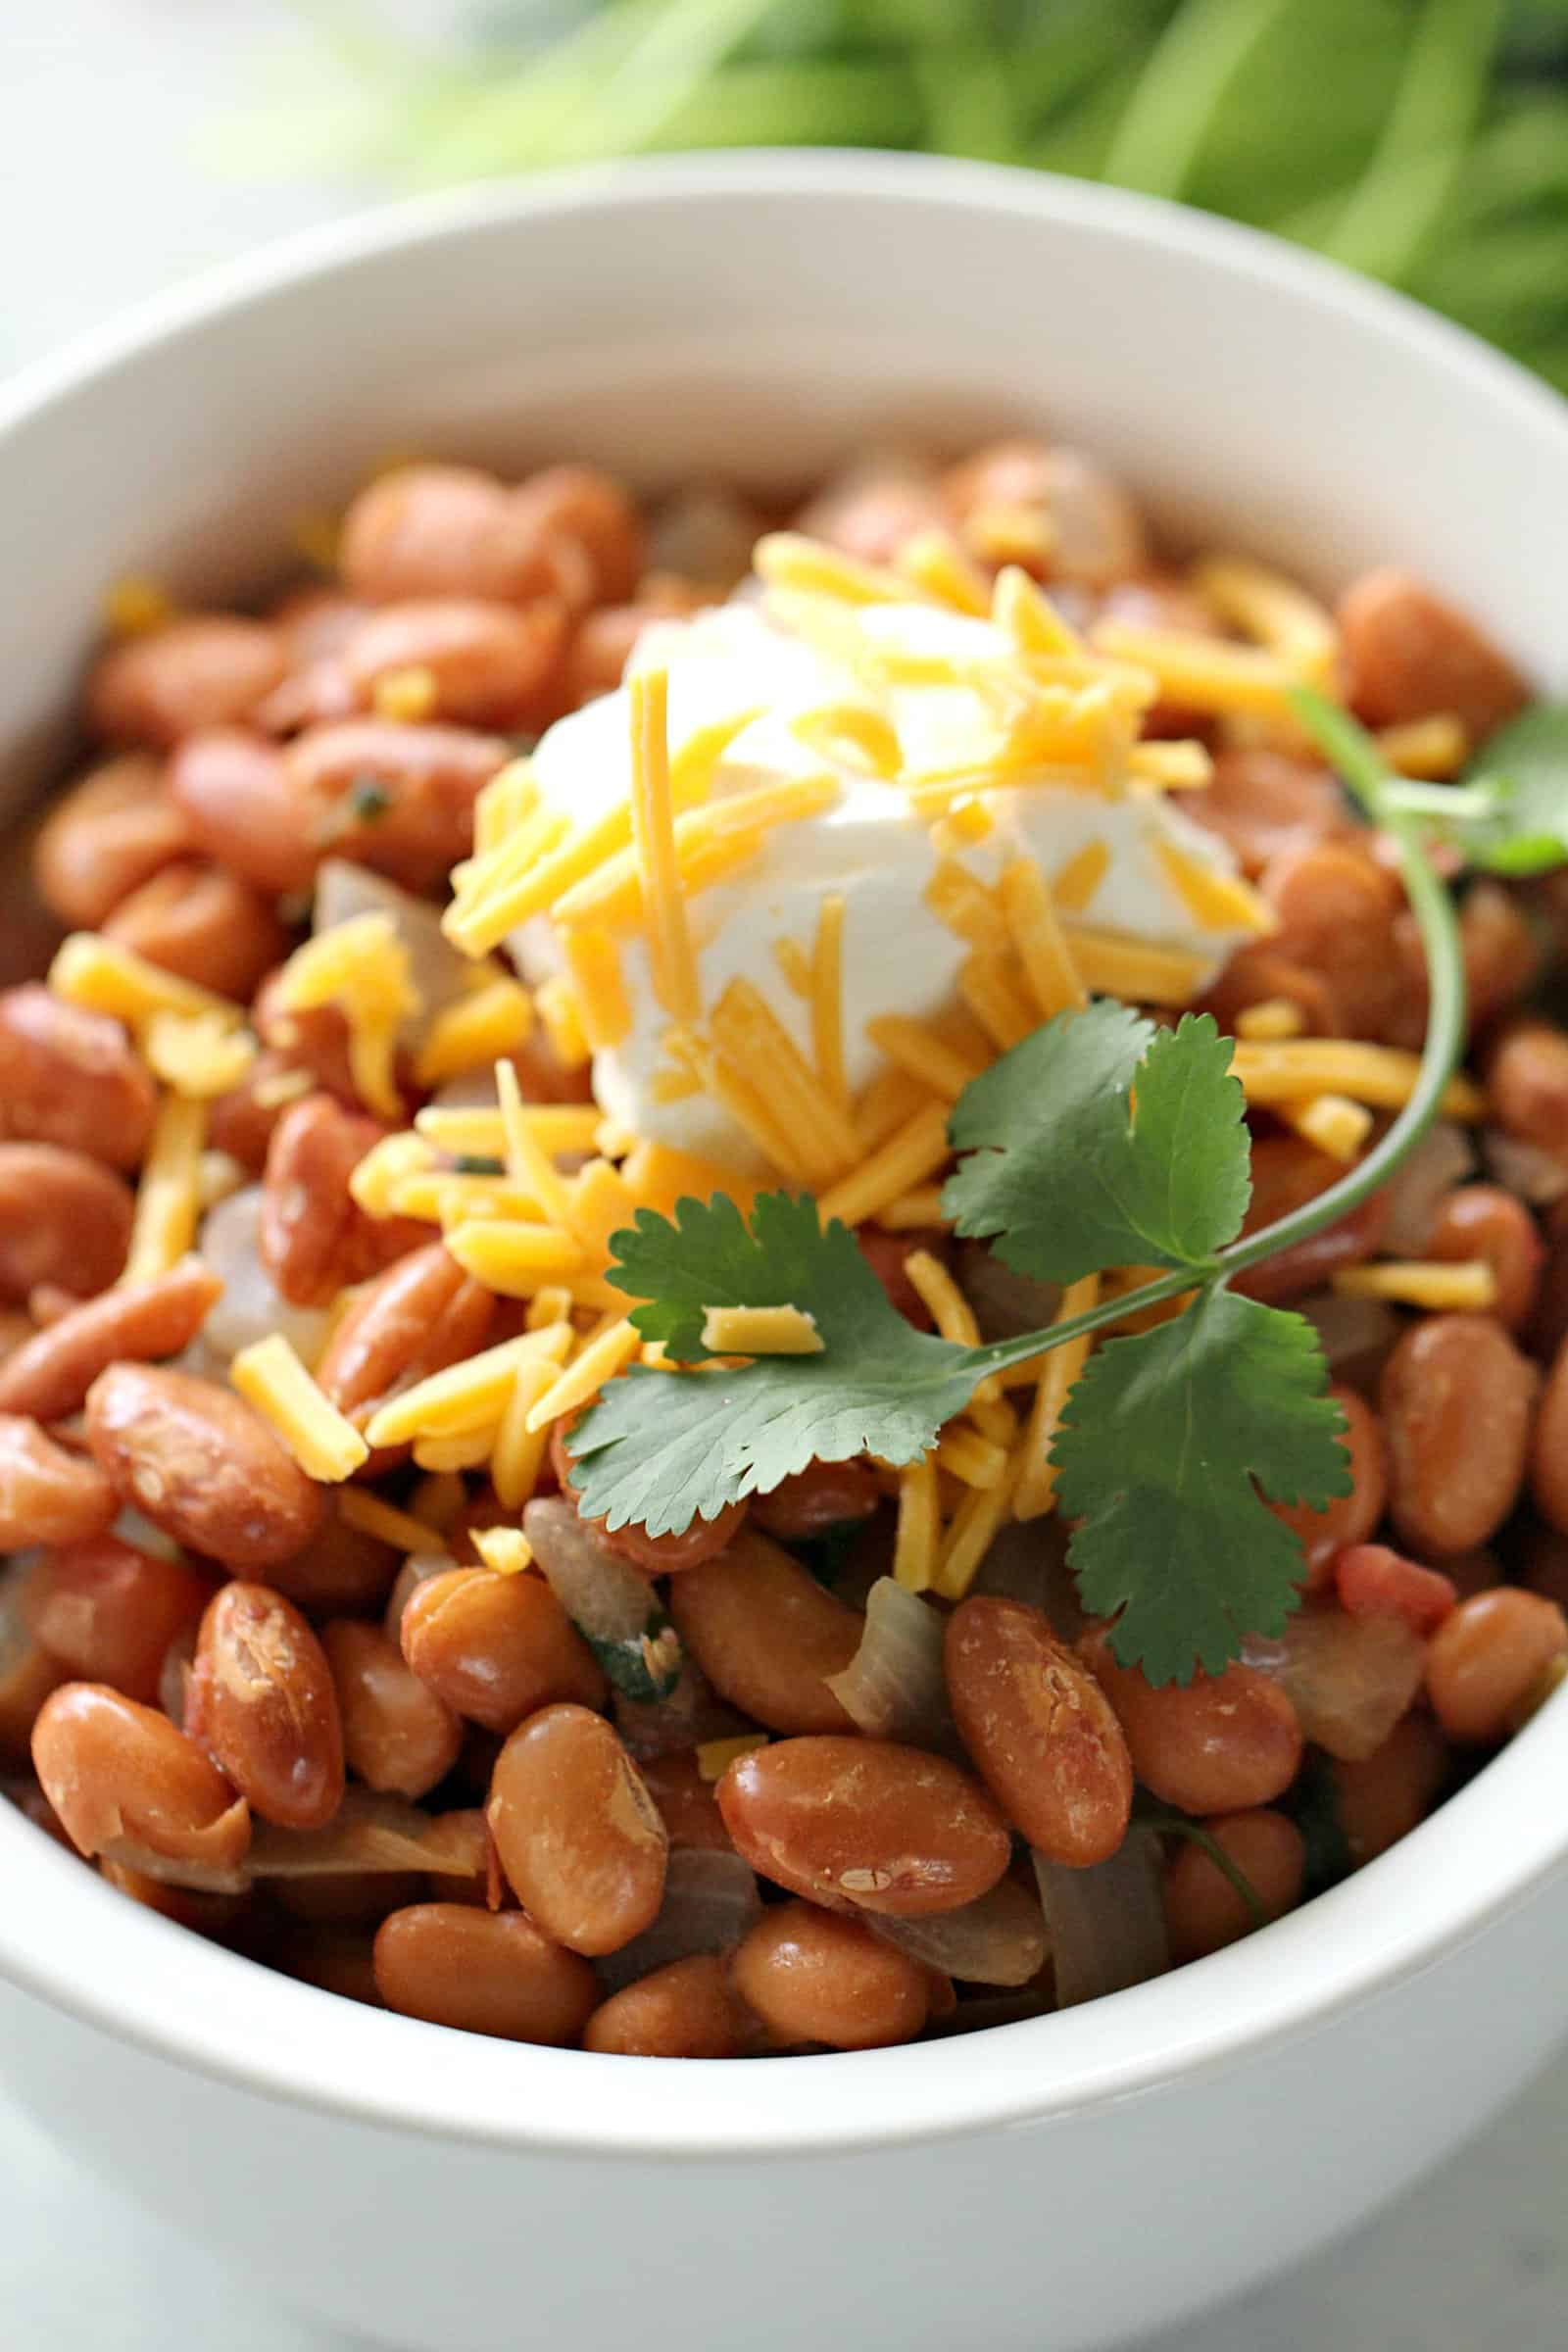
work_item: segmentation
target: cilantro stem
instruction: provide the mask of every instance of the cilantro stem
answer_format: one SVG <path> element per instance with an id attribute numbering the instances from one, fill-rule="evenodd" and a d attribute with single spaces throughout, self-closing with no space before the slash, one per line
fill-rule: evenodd
<path id="1" fill-rule="evenodd" d="M 1214 1260 L 1178 1269 L 1077 1316 L 972 1351 L 977 1377 L 1002 1370 L 1182 1295 L 1208 1280 L 1231 1277 L 1314 1236 L 1345 1216 L 1385 1184 L 1439 1113 L 1442 1098 L 1463 1051 L 1466 1016 L 1466 991 L 1462 953 L 1452 902 L 1426 856 L 1416 816 L 1402 803 L 1403 783 L 1385 764 L 1373 741 L 1344 710 L 1311 690 L 1299 689 L 1293 697 L 1297 711 L 1371 822 L 1383 829 L 1397 847 L 1401 876 L 1422 939 L 1429 983 L 1429 1014 L 1419 1072 L 1409 1100 L 1373 1152 L 1337 1184 L 1278 1221 L 1223 1250 Z"/>

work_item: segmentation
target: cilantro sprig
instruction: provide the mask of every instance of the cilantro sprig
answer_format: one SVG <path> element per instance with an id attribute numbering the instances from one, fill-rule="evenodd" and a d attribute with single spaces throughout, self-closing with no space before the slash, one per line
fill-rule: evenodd
<path id="1" fill-rule="evenodd" d="M 760 1196 L 748 1221 L 731 1200 L 680 1200 L 673 1220 L 645 1209 L 614 1241 L 610 1279 L 636 1300 L 632 1321 L 689 1372 L 637 1367 L 611 1385 L 573 1432 L 574 1474 L 586 1515 L 672 1534 L 808 1466 L 869 1452 L 897 1465 L 919 1459 L 985 1378 L 1151 1306 L 1195 1293 L 1182 1313 L 1100 1348 L 1071 1391 L 1053 1450 L 1061 1508 L 1078 1522 L 1068 1553 L 1087 1608 L 1112 1616 L 1115 1654 L 1160 1683 L 1222 1669 L 1250 1632 L 1277 1634 L 1299 1596 L 1300 1545 L 1264 1499 L 1320 1508 L 1348 1490 L 1348 1461 L 1315 1335 L 1304 1317 L 1237 1295 L 1234 1276 L 1338 1220 L 1386 1180 L 1435 1116 L 1464 1038 L 1464 972 L 1451 905 L 1422 847 L 1428 825 L 1368 736 L 1339 708 L 1302 689 L 1297 710 L 1368 816 L 1394 839 L 1427 956 L 1431 1009 L 1419 1076 L 1409 1101 L 1375 1150 L 1335 1187 L 1260 1232 L 1239 1239 L 1250 1196 L 1250 1146 L 1230 1043 L 1204 1015 L 1163 1031 L 1118 1004 L 1101 1003 L 1044 1025 L 963 1092 L 949 1129 L 959 1161 L 943 1202 L 959 1233 L 988 1240 L 1004 1263 L 1028 1277 L 1060 1283 L 1130 1262 L 1168 1269 L 1138 1290 L 1021 1337 L 971 1348 L 919 1332 L 895 1310 L 844 1226 L 822 1227 L 813 1200 L 781 1193 Z M 788 1304 L 813 1316 L 822 1352 L 736 1365 L 711 1358 L 700 1336 L 709 1306 Z"/>

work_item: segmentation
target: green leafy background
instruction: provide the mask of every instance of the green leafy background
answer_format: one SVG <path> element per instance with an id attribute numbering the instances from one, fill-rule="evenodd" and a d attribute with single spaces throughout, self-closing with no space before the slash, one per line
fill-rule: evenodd
<path id="1" fill-rule="evenodd" d="M 218 146 L 230 170 L 325 171 L 374 183 L 433 184 L 643 151 L 780 143 L 916 148 L 1061 171 L 1176 197 L 1275 230 L 1408 289 L 1568 388 L 1568 0 L 495 0 L 460 14 L 439 44 L 387 31 L 385 11 L 317 0 L 295 72 L 278 68 L 245 122 L 224 121 Z"/>

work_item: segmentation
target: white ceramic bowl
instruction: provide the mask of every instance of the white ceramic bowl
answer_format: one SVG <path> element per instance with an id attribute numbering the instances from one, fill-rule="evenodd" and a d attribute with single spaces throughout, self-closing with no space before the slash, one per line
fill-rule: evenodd
<path id="1" fill-rule="evenodd" d="M 257 1969 L 124 1902 L 0 1804 L 0 2068 L 18 2098 L 85 2160 L 299 2305 L 396 2343 L 459 2352 L 548 2340 L 593 2352 L 639 2341 L 734 2352 L 825 2339 L 910 2352 L 1101 2345 L 1174 2319 L 1286 2263 L 1371 2211 L 1505 2101 L 1564 2030 L 1559 1960 L 1568 1927 L 1568 1704 L 1559 1699 L 1439 1816 L 1357 1878 L 1243 1945 L 1113 2000 L 970 2039 L 766 2066 L 639 2063 L 494 2043 L 368 2011 Z M 1249 233 L 1118 194 L 980 169 L 862 157 L 736 157 L 458 197 L 357 220 L 208 280 L 0 394 L 7 658 L 0 671 L 0 733 L 24 778 L 67 704 L 104 582 L 137 568 L 215 594 L 265 576 L 290 513 L 340 493 L 389 444 L 514 462 L 582 452 L 654 481 L 710 468 L 798 481 L 865 440 L 1046 422 L 1123 467 L 1164 519 L 1272 554 L 1326 582 L 1391 557 L 1463 597 L 1545 684 L 1568 685 L 1568 424 L 1559 403 L 1492 355 L 1413 309 Z"/>

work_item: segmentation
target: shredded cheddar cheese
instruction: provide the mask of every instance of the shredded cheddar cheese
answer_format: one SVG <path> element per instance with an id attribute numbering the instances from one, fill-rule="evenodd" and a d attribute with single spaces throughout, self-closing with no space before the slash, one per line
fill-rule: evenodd
<path id="1" fill-rule="evenodd" d="M 1073 922 L 1063 928 L 1080 978 L 1089 990 L 1136 1003 L 1174 1006 L 1188 1005 L 1200 989 L 1206 967 L 1200 958 L 1182 950 L 1159 946 L 1135 937 Z"/>
<path id="2" fill-rule="evenodd" d="M 852 1226 L 875 1217 L 885 1204 L 934 1173 L 949 1157 L 946 1103 L 939 1103 L 920 1109 L 865 1159 L 819 1198 L 819 1211 L 824 1225 L 835 1217 Z"/>
<path id="3" fill-rule="evenodd" d="M 341 1484 L 368 1460 L 369 1448 L 364 1437 L 321 1391 L 283 1334 L 273 1333 L 237 1352 L 228 1368 L 231 1384 L 270 1423 L 306 1475 L 323 1484 Z"/>
<path id="4" fill-rule="evenodd" d="M 1344 1096 L 1326 1093 L 1299 1102 L 1286 1102 L 1277 1106 L 1280 1117 L 1307 1142 L 1347 1165 L 1358 1158 L 1371 1134 L 1373 1119 L 1369 1109 Z"/>
<path id="5" fill-rule="evenodd" d="M 606 1383 L 623 1369 L 640 1348 L 641 1335 L 627 1317 L 622 1317 L 587 1343 L 562 1374 L 528 1410 L 524 1425 L 529 1432 L 537 1432 L 588 1402 Z"/>
<path id="6" fill-rule="evenodd" d="M 986 1063 L 945 1041 L 930 1025 L 902 1015 L 892 1014 L 875 1017 L 866 1024 L 866 1035 L 888 1060 L 951 1103 L 979 1073 Z"/>
<path id="7" fill-rule="evenodd" d="M 1068 1393 L 1084 1368 L 1093 1343 L 1092 1336 L 1066 1342 L 1043 1355 L 1027 1426 L 1019 1449 L 1019 1471 L 1011 1508 L 1017 1520 L 1031 1520 L 1047 1514 L 1055 1504 L 1055 1474 L 1050 1455 Z M 1064 1289 L 1055 1320 L 1065 1322 L 1091 1310 L 1100 1301 L 1101 1278 L 1092 1274 Z"/>
<path id="8" fill-rule="evenodd" d="M 941 1527 L 936 1462 L 931 1454 L 900 1471 L 893 1569 L 894 1580 L 906 1591 L 921 1592 L 933 1588 L 938 1567 Z"/>
<path id="9" fill-rule="evenodd" d="M 397 1508 L 364 1488 L 347 1487 L 338 1501 L 339 1518 L 348 1526 L 406 1554 L 450 1549 L 439 1528 Z"/>
<path id="10" fill-rule="evenodd" d="M 1101 838 L 1089 842 L 1065 860 L 1049 882 L 1050 893 L 1058 913 L 1080 915 L 1088 908 L 1110 867 L 1111 859 L 1108 845 Z"/>
<path id="11" fill-rule="evenodd" d="M 430 1376 L 389 1399 L 371 1416 L 365 1433 L 372 1447 L 398 1445 L 418 1438 L 464 1433 L 497 1422 L 505 1409 L 514 1377 L 523 1364 L 543 1362 L 561 1365 L 572 1342 L 571 1326 L 563 1320 L 501 1343 Z"/>
<path id="12" fill-rule="evenodd" d="M 165 1096 L 159 1107 L 136 1194 L 130 1241 L 121 1282 L 129 1285 L 169 1272 L 194 1245 L 201 1208 L 200 1172 L 207 1121 L 206 1103 L 171 1093 Z"/>
<path id="13" fill-rule="evenodd" d="M 416 1056 L 414 1074 L 419 1087 L 432 1090 L 450 1078 L 488 1064 L 524 1044 L 534 1025 L 534 1007 L 528 992 L 514 979 L 500 976 L 445 1008 L 431 1023 Z"/>
<path id="14" fill-rule="evenodd" d="M 1419 1057 L 1410 1052 L 1352 1040 L 1305 1038 L 1276 1043 L 1239 1042 L 1232 1065 L 1250 1102 L 1270 1106 L 1326 1093 L 1342 1095 L 1375 1108 L 1398 1108 L 1409 1099 L 1419 1073 Z M 1470 1079 L 1458 1075 L 1446 1088 L 1442 1105 L 1447 1116 L 1475 1121 L 1485 1115 L 1485 1097 Z"/>
<path id="15" fill-rule="evenodd" d="M 511 1576 L 522 1573 L 531 1567 L 533 1559 L 531 1547 L 520 1528 L 494 1526 L 473 1530 L 471 1541 L 484 1565 L 495 1573 Z"/>
<path id="16" fill-rule="evenodd" d="M 1265 901 L 1241 879 L 1209 867 L 1172 842 L 1161 842 L 1156 849 L 1159 862 L 1169 885 L 1200 927 L 1218 931 L 1241 929 L 1263 935 L 1278 929 L 1278 918 Z"/>
<path id="17" fill-rule="evenodd" d="M 1464 1261 L 1388 1261 L 1346 1269 L 1332 1276 L 1333 1289 L 1344 1297 L 1385 1299 L 1434 1313 L 1489 1310 L 1496 1304 L 1497 1287 L 1494 1271 L 1486 1260 Z"/>
<path id="18" fill-rule="evenodd" d="M 371 706 L 376 716 L 402 723 L 419 723 L 432 718 L 438 707 L 439 691 L 436 676 L 428 666 L 418 664 L 386 670 L 376 680 L 371 691 Z"/>
<path id="19" fill-rule="evenodd" d="M 1234 1026 L 1237 1039 L 1257 1043 L 1280 1042 L 1302 1035 L 1306 1027 L 1305 1017 L 1298 1005 L 1290 998 L 1275 998 L 1260 1001 L 1245 1007 L 1237 1014 Z"/>
<path id="20" fill-rule="evenodd" d="M 702 1336 L 704 1346 L 714 1353 L 750 1357 L 768 1355 L 800 1355 L 823 1352 L 824 1345 L 812 1316 L 791 1305 L 748 1307 L 722 1306 L 706 1308 Z"/>
<path id="21" fill-rule="evenodd" d="M 1004 871 L 1000 889 L 1002 908 L 1042 1021 L 1065 1010 L 1082 1008 L 1088 1002 L 1086 990 L 1044 875 L 1033 858 L 1016 858 Z"/>
<path id="22" fill-rule="evenodd" d="M 208 1011 L 185 1013 L 165 1010 L 149 1015 L 141 1040 L 143 1055 L 154 1075 L 177 1093 L 192 1100 L 209 1101 L 241 1085 L 256 1057 L 256 1039 L 247 1031 L 235 1027 L 225 1015 Z"/>
<path id="23" fill-rule="evenodd" d="M 46 982 L 53 994 L 84 1009 L 109 1014 L 138 1032 L 159 1012 L 192 1017 L 204 1014 L 225 1029 L 240 1025 L 245 1017 L 241 1006 L 165 969 L 133 951 L 99 934 L 80 932 L 68 935 L 56 953 Z"/>

